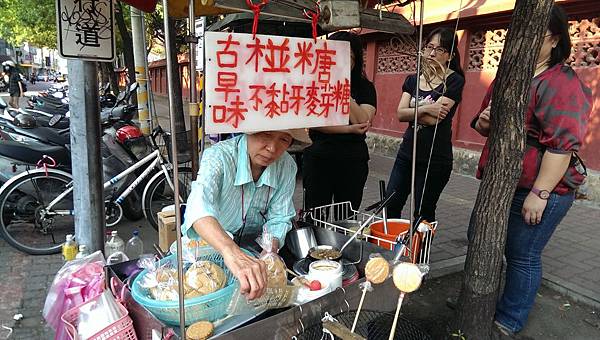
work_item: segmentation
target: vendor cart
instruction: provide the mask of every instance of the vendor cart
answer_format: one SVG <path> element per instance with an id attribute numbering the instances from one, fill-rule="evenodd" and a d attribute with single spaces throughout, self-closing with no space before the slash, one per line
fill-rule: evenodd
<path id="1" fill-rule="evenodd" d="M 248 315 L 231 318 L 215 323 L 214 339 L 244 339 L 252 337 L 268 339 L 321 339 L 323 335 L 322 322 L 323 318 L 332 318 L 347 327 L 352 323 L 361 294 L 360 283 L 364 282 L 364 269 L 370 254 L 378 253 L 388 260 L 393 260 L 394 253 L 364 239 L 356 239 L 344 250 L 343 258 L 354 263 L 361 279 L 357 280 L 343 288 L 339 288 L 317 299 L 298 306 L 268 311 L 260 315 Z M 376 287 L 377 294 L 372 294 L 365 300 L 356 331 L 360 335 L 368 339 L 386 338 L 390 331 L 393 314 L 399 292 L 388 279 L 385 283 Z M 179 329 L 165 324 L 153 317 L 151 313 L 132 299 L 130 295 L 126 295 L 126 302 L 139 339 L 152 339 L 153 333 L 164 338 L 179 338 Z M 325 224 L 318 220 L 312 226 L 318 244 L 329 245 L 340 248 L 350 237 L 350 230 L 329 222 Z M 397 324 L 395 339 L 429 339 L 428 335 L 415 323 L 407 318 L 401 318 Z M 131 262 L 110 266 L 111 275 L 123 279 L 126 273 L 135 272 L 135 262 Z M 291 269 L 297 260 L 285 246 L 280 253 Z"/>

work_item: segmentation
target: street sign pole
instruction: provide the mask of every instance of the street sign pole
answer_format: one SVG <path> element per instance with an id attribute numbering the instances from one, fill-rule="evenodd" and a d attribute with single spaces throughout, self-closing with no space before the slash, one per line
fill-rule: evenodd
<path id="1" fill-rule="evenodd" d="M 72 165 L 75 231 L 76 239 L 79 244 L 84 244 L 92 251 L 104 250 L 104 228 L 105 222 L 102 161 L 100 149 L 101 132 L 99 114 L 97 63 L 92 61 L 74 60 L 68 60 L 69 80 L 71 149 Z"/>
<path id="2" fill-rule="evenodd" d="M 77 241 L 88 246 L 91 251 L 103 250 L 105 217 L 102 162 L 100 146 L 101 137 L 99 97 L 98 92 L 98 72 L 97 61 L 111 62 L 115 58 L 114 21 L 113 0 L 57 0 L 57 26 L 59 54 L 68 60 L 70 111 L 70 129 L 73 187 L 75 232 Z"/>

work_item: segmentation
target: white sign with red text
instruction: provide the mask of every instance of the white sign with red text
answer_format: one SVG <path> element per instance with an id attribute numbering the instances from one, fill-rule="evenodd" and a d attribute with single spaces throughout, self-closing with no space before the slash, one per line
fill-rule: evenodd
<path id="1" fill-rule="evenodd" d="M 343 125 L 347 125 L 349 121 L 350 101 L 350 74 L 351 64 L 349 43 L 344 41 L 318 40 L 278 36 L 258 35 L 220 32 L 206 32 L 205 38 L 206 58 L 206 77 L 205 81 L 206 97 L 206 133 L 248 132 L 285 129 Z"/>

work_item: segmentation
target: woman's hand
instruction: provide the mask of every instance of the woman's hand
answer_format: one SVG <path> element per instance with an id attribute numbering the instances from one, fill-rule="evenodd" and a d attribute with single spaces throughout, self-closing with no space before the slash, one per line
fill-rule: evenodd
<path id="1" fill-rule="evenodd" d="M 422 110 L 426 113 L 433 117 L 438 119 L 441 120 L 445 119 L 448 113 L 449 113 L 449 109 L 448 105 L 442 102 L 439 101 L 434 103 L 422 106 Z"/>
<path id="2" fill-rule="evenodd" d="M 490 126 L 490 120 L 491 102 L 480 114 L 478 119 L 476 123 L 476 130 L 486 137 L 489 134 Z"/>
<path id="3" fill-rule="evenodd" d="M 348 126 L 348 133 L 359 134 L 365 134 L 368 130 L 371 124 L 370 122 L 366 122 L 366 123 L 353 124 Z"/>
<path id="4" fill-rule="evenodd" d="M 542 218 L 543 213 L 547 204 L 547 200 L 542 199 L 535 194 L 530 192 L 526 198 L 523 204 L 522 211 L 522 215 L 526 224 L 531 225 L 536 225 L 540 223 Z"/>
<path id="5" fill-rule="evenodd" d="M 265 263 L 261 260 L 252 257 L 243 252 L 239 247 L 235 246 L 223 252 L 223 256 L 224 262 L 231 272 L 239 281 L 242 294 L 246 295 L 248 300 L 252 300 L 260 297 L 264 294 L 267 284 L 267 275 Z"/>

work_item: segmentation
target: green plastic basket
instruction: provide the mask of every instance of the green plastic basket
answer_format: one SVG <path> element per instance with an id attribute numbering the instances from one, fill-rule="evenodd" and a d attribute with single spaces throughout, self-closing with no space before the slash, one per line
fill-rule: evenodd
<path id="1" fill-rule="evenodd" d="M 185 300 L 185 316 L 186 326 L 201 320 L 205 320 L 214 322 L 224 317 L 229 303 L 234 292 L 237 280 L 225 265 L 221 255 L 217 252 L 201 256 L 197 260 L 212 261 L 224 269 L 227 281 L 225 287 L 215 292 L 206 295 Z M 148 271 L 144 269 L 136 278 L 133 283 L 131 291 L 133 297 L 136 301 L 147 309 L 158 319 L 170 325 L 179 325 L 179 301 L 160 301 L 151 298 L 147 289 L 141 287 L 140 282 L 144 278 Z M 161 265 L 170 262 L 175 266 L 177 261 L 176 255 L 170 255 L 159 261 Z"/>

